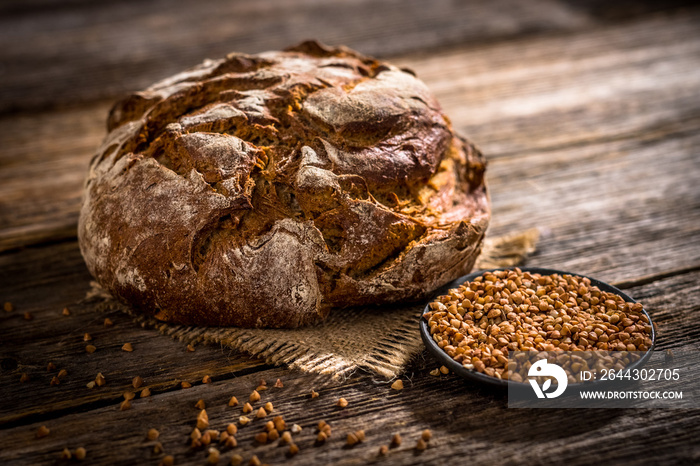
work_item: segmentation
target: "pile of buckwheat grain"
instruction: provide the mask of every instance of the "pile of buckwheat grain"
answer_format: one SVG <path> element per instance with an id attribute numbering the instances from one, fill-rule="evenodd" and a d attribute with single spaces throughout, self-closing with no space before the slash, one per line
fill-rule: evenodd
<path id="1" fill-rule="evenodd" d="M 652 328 L 641 304 L 626 302 L 618 295 L 602 291 L 587 278 L 566 274 L 541 275 L 516 269 L 487 272 L 437 298 L 429 304 L 430 310 L 422 316 L 427 319 L 432 338 L 450 357 L 467 368 L 501 379 L 508 379 L 508 355 L 510 351 L 647 351 L 651 346 Z M 520 382 L 520 375 L 516 373 L 510 378 Z"/>

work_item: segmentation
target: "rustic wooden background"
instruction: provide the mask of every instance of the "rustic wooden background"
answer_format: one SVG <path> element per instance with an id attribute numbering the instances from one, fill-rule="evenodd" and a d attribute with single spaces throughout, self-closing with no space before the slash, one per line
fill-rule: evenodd
<path id="1" fill-rule="evenodd" d="M 222 447 L 222 464 L 236 451 L 247 460 L 255 453 L 266 463 L 315 464 L 588 463 L 691 464 L 700 462 L 700 410 L 508 410 L 504 394 L 448 376 L 429 376 L 436 363 L 424 353 L 407 369 L 401 393 L 368 374 L 356 374 L 341 384 L 280 368 L 219 347 L 198 346 L 192 354 L 181 344 L 134 325 L 124 314 L 95 312 L 94 306 L 82 301 L 91 281 L 76 245 L 76 227 L 82 183 L 90 156 L 104 135 L 108 106 L 119 96 L 201 61 L 233 51 L 253 52 L 284 47 L 311 36 L 331 44 L 344 44 L 413 68 L 437 96 L 457 127 L 480 145 L 490 161 L 488 174 L 493 202 L 493 235 L 539 226 L 543 232 L 538 251 L 528 264 L 575 271 L 615 283 L 646 305 L 659 328 L 658 348 L 698 349 L 700 293 L 700 9 L 687 2 L 575 0 L 492 1 L 357 0 L 157 1 L 7 0 L 0 4 L 0 302 L 11 301 L 16 310 L 0 313 L 0 463 L 54 464 L 64 448 L 86 447 L 90 464 L 157 464 L 160 459 L 144 436 L 150 427 L 158 428 L 165 451 L 175 456 L 177 464 L 203 464 L 207 453 L 191 451 L 186 443 L 196 415 L 195 402 L 204 398 L 213 427 L 220 428 L 241 414 L 225 404 L 233 394 L 243 401 L 262 378 L 271 384 L 279 377 L 286 386 L 262 393 L 288 421 L 305 427 L 296 440 L 302 451 L 290 460 L 281 446 L 253 444 L 260 421 L 241 430 L 234 452 Z M 132 410 L 119 411 L 122 394 L 138 374 L 154 395 L 133 401 Z M 333 437 L 325 446 L 313 447 L 313 424 L 324 419 L 333 426 Z M 405 442 L 382 459 L 376 451 L 398 431 Z M 421 454 L 412 449 L 421 430 L 434 430 L 430 448 Z M 367 431 L 367 441 L 352 448 L 343 447 L 346 434 L 361 428 Z M 85 386 L 101 371 L 108 384 L 92 391 Z M 96 353 L 85 353 L 84 332 L 92 334 Z M 56 387 L 49 384 L 60 368 L 68 371 Z M 34 439 L 40 425 L 51 428 L 48 438 Z M 351 403 L 344 411 L 333 406 L 341 395 Z M 135 347 L 130 354 L 119 349 L 126 341 Z M 105 316 L 114 320 L 114 328 L 102 327 Z M 180 390 L 180 381 L 190 381 L 192 389 Z M 306 396 L 313 388 L 321 394 L 314 400 Z M 200 383 L 209 374 L 214 383 Z M 71 316 L 60 314 L 69 305 Z"/>

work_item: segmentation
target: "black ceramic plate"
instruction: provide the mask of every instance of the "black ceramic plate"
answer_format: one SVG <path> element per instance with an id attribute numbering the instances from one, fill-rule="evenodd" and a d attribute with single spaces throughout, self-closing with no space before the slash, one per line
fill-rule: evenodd
<path id="1" fill-rule="evenodd" d="M 431 337 L 426 318 L 420 318 L 420 330 L 423 341 L 427 348 L 438 360 L 442 364 L 458 375 L 468 379 L 495 386 L 507 387 L 510 383 L 525 386 L 528 384 L 517 382 L 511 382 L 486 375 L 475 370 L 467 369 L 447 355 Z M 557 274 L 561 275 L 568 274 L 587 278 L 602 291 L 610 292 L 621 296 L 625 301 L 635 303 L 636 301 L 620 290 L 608 284 L 583 275 L 551 269 L 532 267 L 519 267 L 524 272 L 537 273 L 545 275 Z M 439 289 L 434 295 L 430 302 L 439 296 L 447 294 L 449 289 L 456 288 L 466 282 L 470 281 L 489 271 L 506 270 L 510 268 L 500 268 L 475 272 L 457 279 Z M 652 327 L 652 344 L 643 357 L 626 368 L 630 369 L 641 367 L 650 357 L 655 346 L 656 334 L 651 318 L 647 311 L 642 309 Z M 428 302 L 423 312 L 424 314 L 430 310 Z M 582 383 L 569 385 L 576 387 Z M 593 384 L 589 381 L 586 385 Z"/>

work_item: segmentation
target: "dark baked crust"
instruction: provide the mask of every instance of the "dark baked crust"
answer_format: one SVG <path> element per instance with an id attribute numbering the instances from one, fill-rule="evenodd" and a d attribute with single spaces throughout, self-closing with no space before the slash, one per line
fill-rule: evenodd
<path id="1" fill-rule="evenodd" d="M 455 135 L 433 96 L 413 74 L 343 47 L 330 48 L 311 41 L 285 51 L 253 55 L 235 54 L 203 64 L 132 95 L 115 105 L 108 120 L 109 134 L 91 164 L 79 224 L 79 241 L 87 266 L 98 282 L 114 295 L 158 319 L 186 324 L 280 327 L 297 327 L 326 317 L 329 308 L 421 298 L 444 283 L 470 271 L 477 256 L 490 215 L 484 177 L 485 164 L 477 148 Z"/>

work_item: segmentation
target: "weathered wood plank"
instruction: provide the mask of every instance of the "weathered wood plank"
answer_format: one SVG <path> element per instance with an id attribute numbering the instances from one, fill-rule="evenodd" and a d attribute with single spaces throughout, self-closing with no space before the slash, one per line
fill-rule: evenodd
<path id="1" fill-rule="evenodd" d="M 585 11 L 556 0 L 498 0 L 477 3 L 446 0 L 433 1 L 428 9 L 421 0 L 395 1 L 347 0 L 336 2 L 270 0 L 229 2 L 224 0 L 194 4 L 186 1 L 170 2 L 161 0 L 152 2 L 113 2 L 75 6 L 53 2 L 42 7 L 10 11 L 0 17 L 0 60 L 3 64 L 0 89 L 0 112 L 42 108 L 59 105 L 67 105 L 115 96 L 129 90 L 139 89 L 201 61 L 204 57 L 218 57 L 235 50 L 250 53 L 282 48 L 312 37 L 333 44 L 345 44 L 370 54 L 385 56 L 473 41 L 477 42 L 539 31 L 569 30 L 587 25 L 590 20 Z"/>
<path id="2" fill-rule="evenodd" d="M 627 138 L 653 138 L 663 134 L 697 129 L 700 107 L 697 97 L 700 81 L 700 16 L 691 14 L 681 18 L 656 18 L 614 27 L 603 27 L 572 35 L 526 39 L 471 48 L 464 48 L 418 57 L 407 57 L 396 60 L 397 64 L 414 69 L 433 91 L 457 128 L 479 143 L 484 152 L 492 158 Z"/>
<path id="3" fill-rule="evenodd" d="M 499 234 L 516 228 L 539 227 L 545 232 L 538 245 L 538 251 L 531 259 L 530 264 L 558 268 L 596 276 L 605 281 L 620 281 L 676 269 L 700 266 L 700 196 L 695 179 L 698 172 L 698 161 L 694 149 L 700 141 L 695 134 L 652 142 L 623 141 L 598 144 L 494 161 L 489 176 L 491 181 L 493 210 L 492 234 Z"/>
<path id="4" fill-rule="evenodd" d="M 77 222 L 83 183 L 90 159 L 105 134 L 105 119 L 111 103 L 101 103 L 90 106 L 35 115 L 23 114 L 0 118 L 0 144 L 2 148 L 0 155 L 0 251 L 47 241 L 75 238 L 77 231 Z"/>
<path id="5" fill-rule="evenodd" d="M 638 1 L 614 2 L 545 0 L 472 2 L 433 1 L 428 9 L 421 0 L 395 1 L 345 0 L 341 2 L 267 0 L 228 2 L 219 0 L 195 6 L 189 2 L 102 2 L 98 5 L 87 2 L 36 2 L 40 7 L 22 2 L 4 2 L 0 11 L 0 60 L 4 65 L 0 80 L 0 112 L 45 108 L 49 106 L 72 105 L 96 99 L 110 98 L 130 90 L 138 89 L 209 57 L 221 56 L 232 51 L 254 52 L 282 48 L 311 37 L 335 44 L 345 44 L 376 56 L 389 56 L 423 50 L 433 50 L 457 44 L 480 43 L 526 35 L 576 30 L 594 25 L 661 11 L 674 11 L 693 2 L 680 0 L 669 2 Z"/>
<path id="6" fill-rule="evenodd" d="M 518 158 L 498 158 L 492 165 L 490 175 L 494 206 L 494 233 L 532 226 L 543 226 L 551 231 L 540 241 L 539 252 L 530 263 L 590 274 L 609 281 L 627 280 L 698 265 L 700 258 L 698 229 L 700 225 L 700 204 L 694 178 L 696 162 L 692 149 L 700 142 L 696 134 L 640 144 L 634 141 L 616 141 Z M 5 298 L 15 301 L 21 309 L 37 312 L 37 321 L 43 318 L 42 311 L 57 319 L 62 306 L 81 298 L 89 280 L 74 242 L 53 247 L 36 249 L 0 256 Z M 5 330 L 5 335 L 15 337 L 7 344 L 26 350 L 26 355 L 36 357 L 37 351 L 29 345 L 25 349 L 20 343 L 24 337 L 22 322 L 17 315 L 15 332 Z M 513 176 L 521 166 L 528 166 L 527 173 L 520 177 Z M 51 335 L 36 335 L 40 342 Z M 55 347 L 55 354 L 62 354 L 61 348 Z M 32 362 L 38 368 L 45 363 Z"/>
<path id="7" fill-rule="evenodd" d="M 66 4 L 41 1 L 42 14 L 17 4 L 1 5 L 0 34 L 0 108 L 33 108 L 85 101 L 143 85 L 208 56 L 224 54 L 233 45 L 247 51 L 277 47 L 300 32 L 296 26 L 380 56 L 459 42 L 460 48 L 396 60 L 415 69 L 439 97 L 455 125 L 479 143 L 492 160 L 489 172 L 494 210 L 493 234 L 541 225 L 545 233 L 531 262 L 624 282 L 628 293 L 645 303 L 659 328 L 659 349 L 696 347 L 700 330 L 694 323 L 700 314 L 700 193 L 697 186 L 700 117 L 700 32 L 697 11 L 551 37 L 523 37 L 533 30 L 570 30 L 596 23 L 616 7 L 597 1 L 538 2 L 543 9 L 555 4 L 555 17 L 508 7 L 520 4 L 504 0 L 488 6 L 486 17 L 460 18 L 473 6 L 440 1 L 429 13 L 420 2 L 378 4 L 362 38 L 356 25 L 368 20 L 357 0 L 319 8 L 310 0 L 294 11 L 276 0 L 254 3 L 235 19 L 226 6 L 207 29 L 200 24 L 224 3 L 167 8 L 159 2 L 139 5 L 144 15 L 127 17 L 132 6 L 117 2 L 99 8 L 78 0 Z M 262 429 L 259 419 L 240 431 L 238 449 L 247 459 L 254 453 L 266 462 L 300 464 L 425 464 L 469 461 L 478 464 L 529 463 L 698 463 L 700 415 L 697 411 L 639 410 L 534 411 L 505 409 L 505 396 L 451 377 L 429 377 L 433 362 L 426 353 L 410 366 L 402 393 L 361 373 L 336 386 L 324 378 L 273 368 L 221 348 L 200 346 L 195 353 L 185 353 L 183 344 L 136 326 L 122 313 L 94 313 L 90 305 L 73 305 L 69 318 L 59 314 L 64 305 L 82 299 L 90 279 L 73 238 L 82 181 L 89 156 L 102 137 L 108 101 L 33 115 L 28 113 L 0 118 L 0 252 L 0 301 L 12 300 L 18 309 L 10 314 L 0 311 L 0 425 L 0 463 L 53 464 L 64 447 L 86 446 L 91 464 L 158 463 L 144 434 L 150 426 L 159 428 L 166 451 L 176 455 L 177 464 L 202 464 L 207 454 L 188 450 L 187 438 L 196 417 L 195 400 L 204 398 L 215 429 L 240 416 L 240 409 L 225 406 L 231 394 L 243 400 L 263 376 L 270 384 L 280 376 L 286 387 L 262 393 L 290 423 L 297 422 L 306 428 L 297 440 L 303 451 L 296 458 L 286 459 L 282 446 L 254 446 L 253 435 Z M 155 391 L 150 398 L 134 400 L 132 410 L 119 412 L 120 396 L 136 373 Z M 333 437 L 326 446 L 313 447 L 313 425 L 321 418 L 333 424 Z M 394 432 L 402 432 L 405 444 L 381 460 L 375 454 Z M 434 438 L 428 451 L 418 455 L 412 448 L 422 428 L 433 428 Z M 346 434 L 360 428 L 367 430 L 367 441 L 351 449 L 343 447 Z M 49 386 L 48 361 L 69 371 L 59 387 Z M 209 373 L 216 382 L 180 391 L 175 380 L 199 381 Z M 84 386 L 99 370 L 107 376 L 107 386 L 91 391 Z M 90 332 L 99 351 L 86 355 L 81 334 Z M 310 11 L 346 16 L 311 24 Z M 69 241 L 14 252 L 8 250 L 47 240 Z M 34 440 L 35 429 L 44 423 L 53 430 L 46 439 Z M 522 37 L 518 41 L 462 46 L 510 36 Z M 332 406 L 340 395 L 351 401 L 346 411 Z M 103 53 L 119 41 L 120 57 Z M 133 354 L 119 350 L 126 340 L 135 345 Z M 32 35 L 20 45 L 8 39 L 8 30 L 19 39 Z M 106 315 L 117 324 L 109 330 L 101 325 Z M 32 381 L 19 383 L 21 371 L 29 371 Z M 322 394 L 317 400 L 305 396 L 312 387 Z M 293 28 L 279 30 L 281 16 Z M 26 310 L 34 314 L 32 322 L 21 319 Z M 152 41 L 151 32 L 162 35 L 163 43 Z M 223 448 L 224 464 L 232 453 Z M 502 20 L 520 16 L 513 24 Z"/>
<path id="8" fill-rule="evenodd" d="M 13 302 L 16 309 L 12 313 L 0 312 L 0 424 L 30 419 L 41 419 L 86 406 L 95 406 L 119 400 L 125 390 L 134 391 L 131 380 L 139 375 L 154 393 L 173 389 L 182 381 L 199 384 L 205 374 L 215 379 L 265 369 L 264 362 L 224 348 L 207 345 L 197 346 L 195 353 L 187 352 L 185 344 L 135 325 L 129 317 L 120 311 L 97 312 L 91 303 L 75 304 L 84 298 L 90 279 L 75 241 L 0 256 L 0 300 Z M 109 382 L 105 387 L 91 390 L 85 387 L 100 371 Z M 62 369 L 69 371 L 58 386 L 49 385 L 52 379 Z M 133 345 L 134 352 L 125 352 L 120 349 L 127 341 Z M 98 350 L 90 355 L 85 350 L 86 344 L 93 344 Z M 114 327 L 105 328 L 103 322 L 107 316 L 114 322 Z M 21 373 L 30 375 L 30 382 L 19 383 Z M 26 311 L 33 315 L 33 320 L 27 321 L 22 317 Z M 71 316 L 62 316 L 64 306 L 69 306 Z M 49 372 L 46 365 L 52 361 L 57 368 Z M 86 343 L 83 339 L 86 332 L 94 339 Z"/>
<path id="9" fill-rule="evenodd" d="M 700 337 L 700 326 L 696 325 L 697 320 L 700 316 L 700 272 L 682 274 L 628 289 L 634 298 L 645 304 L 646 308 L 650 310 L 651 315 L 659 330 L 658 341 L 659 348 L 663 349 L 668 348 L 689 347 L 697 350 Z"/>
<path id="10" fill-rule="evenodd" d="M 284 456 L 286 449 L 276 444 L 256 445 L 252 437 L 263 428 L 264 421 L 256 420 L 241 429 L 237 436 L 239 447 L 232 451 L 222 447 L 224 462 L 236 451 L 248 459 L 253 454 L 270 463 L 309 464 L 364 464 L 368 463 L 419 464 L 447 463 L 468 457 L 473 464 L 538 463 L 589 464 L 598 460 L 631 464 L 668 463 L 690 463 L 697 459 L 700 449 L 695 440 L 700 431 L 700 413 L 695 410 L 683 411 L 656 409 L 567 411 L 507 409 L 505 394 L 448 376 L 432 377 L 427 373 L 436 365 L 427 354 L 415 361 L 404 380 L 406 388 L 399 393 L 361 373 L 340 384 L 331 384 L 327 378 L 278 369 L 271 369 L 185 390 L 169 391 L 144 400 L 136 399 L 131 410 L 120 412 L 116 401 L 97 409 L 3 430 L 0 440 L 0 460 L 11 460 L 20 464 L 43 464 L 53 462 L 64 447 L 85 446 L 91 462 L 98 464 L 128 464 L 158 461 L 151 451 L 153 443 L 145 440 L 145 432 L 152 427 L 159 429 L 166 452 L 175 455 L 177 464 L 200 464 L 207 458 L 204 451 L 191 451 L 187 444 L 198 410 L 193 407 L 198 398 L 205 400 L 212 428 L 221 429 L 241 415 L 241 409 L 228 407 L 227 402 L 232 394 L 244 401 L 263 376 L 270 386 L 278 377 L 283 380 L 285 387 L 262 392 L 263 402 L 270 401 L 289 424 L 297 423 L 305 428 L 295 439 L 302 451 L 291 460 Z M 680 347 L 691 348 L 700 336 L 700 328 L 691 324 L 700 312 L 700 271 L 672 277 L 628 290 L 632 296 L 642 300 L 659 326 L 658 348 Z M 333 426 L 333 436 L 325 446 L 314 446 L 314 424 L 323 419 Z M 419 455 L 412 449 L 423 428 L 432 428 L 434 437 L 428 450 Z M 379 446 L 388 443 L 395 432 L 401 433 L 405 442 L 383 459 L 376 456 Z M 344 447 L 346 434 L 364 428 L 367 440 L 353 448 Z M 53 431 L 46 439 L 34 440 L 34 432 L 44 423 Z M 351 403 L 344 411 L 333 405 L 340 396 Z M 307 396 L 312 388 L 321 396 L 312 400 Z"/>
<path id="11" fill-rule="evenodd" d="M 570 36 L 526 39 L 479 48 L 461 48 L 435 56 L 400 59 L 398 63 L 414 68 L 439 97 L 455 125 L 478 143 L 491 160 L 525 154 L 547 156 L 547 152 L 605 142 L 636 140 L 641 144 L 696 131 L 700 124 L 700 101 L 695 97 L 700 83 L 700 29 L 695 27 L 699 17 L 690 15 L 686 18 L 655 18 L 616 27 L 576 33 Z M 104 135 L 104 123 L 109 103 L 104 101 L 93 106 L 44 113 L 39 118 L 29 113 L 0 119 L 1 132 L 0 175 L 0 251 L 38 242 L 72 237 L 77 219 L 80 194 L 88 160 Z M 492 193 L 498 193 L 498 185 L 492 184 Z M 521 173 L 523 168 L 515 167 L 513 174 Z"/>
<path id="12" fill-rule="evenodd" d="M 695 186 L 693 166 L 697 163 L 691 148 L 700 144 L 700 136 L 689 134 L 642 144 L 635 141 L 615 141 L 517 158 L 509 157 L 496 159 L 491 168 L 490 176 L 493 195 L 495 233 L 532 226 L 547 227 L 551 232 L 544 237 L 530 263 L 588 274 L 610 281 L 627 280 L 700 264 L 700 197 Z M 70 348 L 57 345 L 47 354 L 46 343 L 58 328 L 61 334 L 70 334 L 72 327 L 59 313 L 62 306 L 82 297 L 89 280 L 75 243 L 66 243 L 52 247 L 39 248 L 0 257 L 8 299 L 14 299 L 20 307 L 37 313 L 37 323 L 47 315 L 52 324 L 36 334 L 42 350 L 29 345 L 20 345 L 26 328 L 19 315 L 4 323 L 7 348 L 21 348 L 22 352 L 11 356 L 34 370 L 47 363 L 33 361 L 38 353 L 62 361 L 76 356 L 95 363 L 84 366 L 89 374 L 81 374 L 80 387 L 104 366 L 127 338 L 143 340 L 149 357 L 138 360 L 147 368 L 152 362 L 150 355 L 161 358 L 160 343 L 143 337 L 144 331 L 122 334 L 120 341 L 108 340 L 111 353 L 89 355 L 83 354 L 82 331 L 73 332 Z M 184 372 L 192 370 L 197 358 L 185 363 L 178 358 L 171 358 Z M 16 413 L 16 405 L 7 405 L 1 412 L 10 417 Z M 519 177 L 513 176 L 520 166 L 528 166 L 528 172 Z M 43 398 L 51 399 L 61 394 L 52 388 Z M 112 396 L 117 396 L 128 384 L 129 378 L 123 378 L 122 385 Z M 165 387 L 173 386 L 173 378 L 167 378 Z M 205 366 L 204 370 L 219 374 L 217 370 Z M 216 364 L 216 354 L 212 354 L 212 364 Z M 83 403 L 83 399 L 74 399 L 75 404 Z M 173 347 L 169 341 L 164 347 Z"/>

